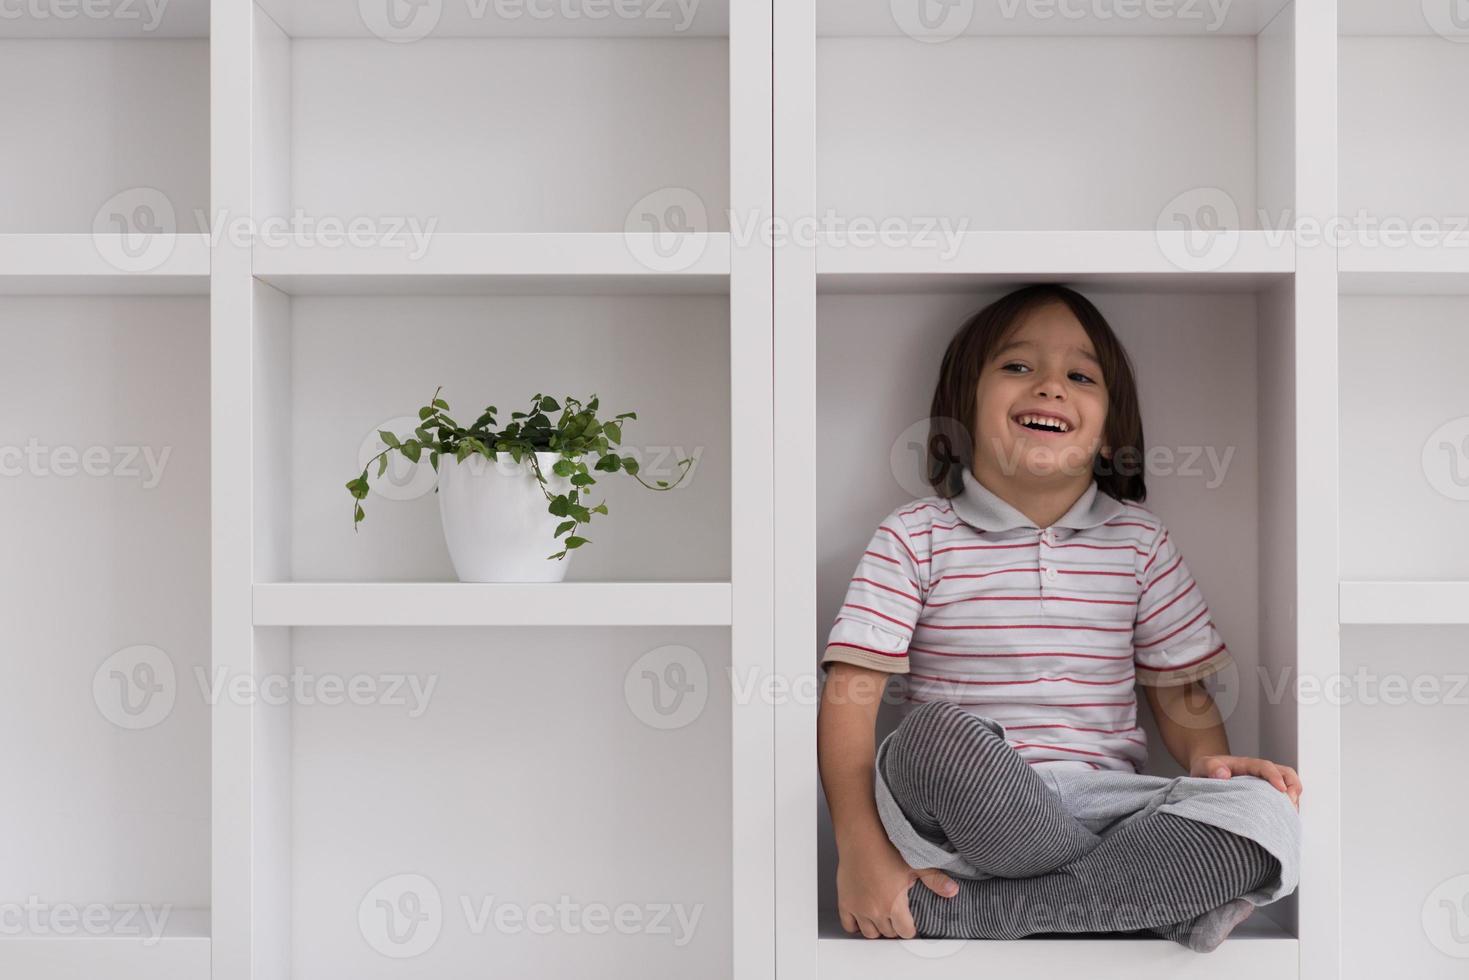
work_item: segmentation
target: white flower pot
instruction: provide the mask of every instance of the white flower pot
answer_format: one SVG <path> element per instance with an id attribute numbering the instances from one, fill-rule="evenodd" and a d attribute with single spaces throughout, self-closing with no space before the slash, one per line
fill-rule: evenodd
<path id="1" fill-rule="evenodd" d="M 546 557 L 562 549 L 566 536 L 554 537 L 555 528 L 563 520 L 547 512 L 549 503 L 536 478 L 528 458 L 517 464 L 508 453 L 498 453 L 492 461 L 473 454 L 460 463 L 451 456 L 441 456 L 438 463 L 438 496 L 445 538 L 458 579 L 465 582 L 562 582 L 574 551 L 557 560 Z M 562 456 L 554 452 L 535 453 L 552 495 L 571 490 L 570 479 L 553 475 L 551 467 Z"/>

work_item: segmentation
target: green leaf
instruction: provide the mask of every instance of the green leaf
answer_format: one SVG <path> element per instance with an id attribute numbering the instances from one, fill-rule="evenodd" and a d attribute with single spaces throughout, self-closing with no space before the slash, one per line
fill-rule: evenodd
<path id="1" fill-rule="evenodd" d="M 435 415 L 435 411 L 433 407 L 426 406 L 419 410 L 419 416 L 420 420 L 426 420 Z"/>
<path id="2" fill-rule="evenodd" d="M 608 438 L 614 443 L 620 443 L 621 439 L 621 428 L 619 423 L 613 422 L 609 422 L 604 424 L 602 428 Z"/>
<path id="3" fill-rule="evenodd" d="M 441 409 L 445 411 L 449 410 L 449 405 L 443 398 L 435 398 L 431 403 L 433 407 Z"/>
<path id="4" fill-rule="evenodd" d="M 552 396 L 545 396 L 540 399 L 538 407 L 540 411 L 547 412 L 558 411 L 561 406 Z"/>
<path id="5" fill-rule="evenodd" d="M 575 486 L 587 486 L 595 484 L 595 478 L 589 475 L 579 473 L 571 476 L 569 482 Z"/>
<path id="6" fill-rule="evenodd" d="M 355 505 L 354 518 L 354 525 L 362 521 L 365 517 L 365 513 L 360 504 Z"/>
<path id="7" fill-rule="evenodd" d="M 565 458 L 560 458 L 552 465 L 552 471 L 556 476 L 565 477 L 572 475 L 574 468 L 573 464 Z"/>
<path id="8" fill-rule="evenodd" d="M 386 471 L 387 465 L 387 454 L 385 453 L 378 456 L 378 477 L 382 477 Z"/>
<path id="9" fill-rule="evenodd" d="M 591 509 L 593 512 L 600 513 L 605 515 L 609 513 L 605 503 L 605 502 L 595 506 Z"/>
<path id="10" fill-rule="evenodd" d="M 416 440 L 410 440 L 401 446 L 401 453 L 412 462 L 417 463 L 420 459 L 422 449 L 422 445 Z"/>
<path id="11" fill-rule="evenodd" d="M 631 475 L 636 475 L 639 469 L 639 465 L 636 459 L 630 456 L 624 456 L 621 460 L 624 470 Z"/>
<path id="12" fill-rule="evenodd" d="M 584 544 L 589 543 L 589 539 L 573 535 L 566 538 L 564 544 L 567 549 L 571 549 L 579 547 Z"/>
<path id="13" fill-rule="evenodd" d="M 379 429 L 378 434 L 381 440 L 388 446 L 394 448 L 398 448 L 400 444 L 398 437 L 389 431 Z"/>
<path id="14" fill-rule="evenodd" d="M 558 537 L 575 527 L 577 522 L 569 520 L 558 524 L 553 536 Z"/>
<path id="15" fill-rule="evenodd" d="M 609 454 L 598 459 L 594 467 L 597 471 L 612 472 L 616 472 L 619 468 L 620 462 L 617 456 Z"/>

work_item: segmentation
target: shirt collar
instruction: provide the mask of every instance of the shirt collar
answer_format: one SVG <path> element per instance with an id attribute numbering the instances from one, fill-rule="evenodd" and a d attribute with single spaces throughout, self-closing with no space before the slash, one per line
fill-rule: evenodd
<path id="1" fill-rule="evenodd" d="M 1035 528 L 1035 522 L 983 485 L 967 467 L 962 472 L 963 490 L 949 501 L 958 515 L 967 523 L 983 531 L 995 532 L 1024 527 Z M 1099 526 L 1121 513 L 1126 505 L 1099 490 L 1094 480 L 1068 511 L 1054 522 L 1054 526 L 1082 530 Z"/>

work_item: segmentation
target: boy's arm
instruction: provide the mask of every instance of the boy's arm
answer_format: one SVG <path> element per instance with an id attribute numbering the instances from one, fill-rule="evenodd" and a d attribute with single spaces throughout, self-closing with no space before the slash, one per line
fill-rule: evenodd
<path id="1" fill-rule="evenodd" d="M 839 859 L 837 880 L 839 910 L 844 931 L 861 933 L 866 937 L 915 938 L 916 932 L 906 894 L 915 878 L 937 894 L 952 898 L 958 886 L 940 870 L 910 868 L 888 837 L 876 807 L 874 791 L 876 717 L 890 673 L 835 660 L 827 668 L 818 717 L 818 756 L 821 779 L 831 813 Z"/>
<path id="2" fill-rule="evenodd" d="M 839 852 L 846 854 L 876 843 L 889 843 L 876 808 L 874 793 L 875 737 L 876 718 L 889 674 L 847 663 L 836 662 L 829 665 L 818 716 L 818 754 L 820 775 L 830 811 Z"/>
<path id="3" fill-rule="evenodd" d="M 1263 759 L 1230 755 L 1223 720 L 1212 697 L 1199 680 L 1180 685 L 1143 687 L 1162 739 L 1170 754 L 1194 777 L 1227 778 L 1239 775 L 1254 775 L 1267 780 L 1298 806 L 1303 784 L 1293 768 Z"/>
<path id="4" fill-rule="evenodd" d="M 1192 772 L 1194 761 L 1206 755 L 1229 755 L 1229 745 L 1222 718 L 1212 697 L 1199 680 L 1184 684 L 1162 687 L 1141 685 L 1165 746 L 1173 758 L 1188 771 Z"/>

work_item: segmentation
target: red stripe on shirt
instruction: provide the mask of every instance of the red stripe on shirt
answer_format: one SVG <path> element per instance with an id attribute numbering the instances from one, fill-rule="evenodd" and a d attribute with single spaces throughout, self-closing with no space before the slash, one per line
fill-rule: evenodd
<path id="1" fill-rule="evenodd" d="M 1220 645 L 1203 656 L 1191 661 L 1174 665 L 1159 667 L 1153 667 L 1146 664 L 1140 664 L 1144 669 L 1160 673 L 1183 669 L 1197 664 L 1209 659 L 1225 649 L 1226 645 L 1222 643 Z"/>

